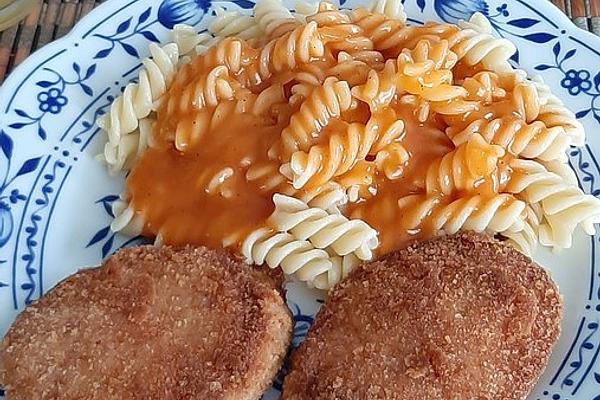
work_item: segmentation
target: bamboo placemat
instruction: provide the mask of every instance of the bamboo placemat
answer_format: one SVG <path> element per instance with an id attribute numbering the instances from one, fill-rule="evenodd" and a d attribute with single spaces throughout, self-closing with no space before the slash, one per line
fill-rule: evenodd
<path id="1" fill-rule="evenodd" d="M 5 76 L 9 73 L 32 52 L 46 44 L 66 34 L 79 19 L 105 0 L 42 0 L 26 19 L 16 26 L 0 33 L 0 85 L 3 81 Z M 594 32 L 600 36 L 600 0 L 550 0 L 568 15 L 578 27 Z"/>

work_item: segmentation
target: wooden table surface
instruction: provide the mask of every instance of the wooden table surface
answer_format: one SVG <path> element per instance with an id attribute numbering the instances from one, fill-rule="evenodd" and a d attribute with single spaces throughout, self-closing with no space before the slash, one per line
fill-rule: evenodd
<path id="1" fill-rule="evenodd" d="M 11 70 L 21 62 L 32 52 L 44 45 L 66 34 L 77 21 L 105 0 L 41 0 L 28 17 L 18 25 L 0 33 L 0 85 Z M 600 0 L 550 0 L 567 14 L 577 26 L 600 35 Z"/>

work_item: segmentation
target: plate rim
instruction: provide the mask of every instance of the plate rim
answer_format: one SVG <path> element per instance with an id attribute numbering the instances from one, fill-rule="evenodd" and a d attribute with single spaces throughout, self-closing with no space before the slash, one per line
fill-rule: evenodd
<path id="1" fill-rule="evenodd" d="M 52 57 L 61 55 L 55 53 L 71 49 L 77 42 L 83 38 L 85 31 L 91 28 L 102 18 L 123 10 L 137 3 L 142 3 L 144 0 L 131 0 L 125 3 L 121 3 L 116 0 L 104 2 L 82 18 L 63 36 L 43 46 L 32 53 L 19 65 L 12 71 L 0 87 L 0 105 L 7 101 L 6 105 L 10 104 L 20 89 L 21 80 L 26 81 L 31 75 L 36 73 L 40 65 L 40 61 L 46 57 Z M 533 6 L 523 1 L 518 2 L 531 9 L 531 11 L 552 21 L 557 25 L 557 30 L 565 29 L 566 33 L 581 39 L 593 51 L 600 57 L 600 37 L 590 32 L 577 27 L 559 8 L 546 0 L 532 0 Z M 216 0 L 213 4 L 224 3 L 231 3 L 231 0 Z M 212 17 L 208 12 L 205 18 Z M 6 110 L 1 110 L 0 115 L 4 114 Z M 600 261 L 596 261 L 596 265 L 600 266 Z M 597 152 L 590 152 L 595 156 Z M 5 124 L 0 123 L 0 128 Z M 538 4 L 540 9 L 535 8 Z M 594 361 L 590 365 L 594 365 Z"/>

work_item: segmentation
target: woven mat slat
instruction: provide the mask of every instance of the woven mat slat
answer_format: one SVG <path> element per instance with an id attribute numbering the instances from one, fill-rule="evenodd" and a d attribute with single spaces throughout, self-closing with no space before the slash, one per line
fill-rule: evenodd
<path id="1" fill-rule="evenodd" d="M 0 37 L 0 76 L 3 76 L 12 70 L 11 65 L 13 56 L 18 46 L 15 40 L 20 26 L 14 26 L 4 31 Z"/>
<path id="2" fill-rule="evenodd" d="M 36 35 L 38 28 L 38 24 L 43 8 L 40 2 L 32 11 L 21 26 L 18 38 L 20 43 L 24 45 L 18 45 L 12 64 L 17 65 L 21 63 L 31 52 L 31 45 L 26 45 L 35 43 L 36 39 Z"/>
<path id="3" fill-rule="evenodd" d="M 551 0 L 552 3 L 562 10 L 566 10 L 566 4 L 564 0 Z"/>
<path id="4" fill-rule="evenodd" d="M 574 18 L 581 17 L 585 18 L 586 14 L 586 5 L 584 0 L 572 0 L 570 1 L 571 5 L 571 18 Z"/>
<path id="5" fill-rule="evenodd" d="M 56 37 L 60 37 L 65 35 L 70 31 L 76 20 L 78 3 L 74 2 L 70 2 L 65 4 L 64 4 L 60 11 L 60 15 L 58 25 L 55 34 Z"/>
<path id="6" fill-rule="evenodd" d="M 8 74 L 31 53 L 40 47 L 68 33 L 76 22 L 105 0 L 40 0 L 40 2 L 28 17 L 17 26 L 0 33 L 0 85 Z M 600 35 L 600 0 L 549 0 L 569 16 L 577 26 Z"/>

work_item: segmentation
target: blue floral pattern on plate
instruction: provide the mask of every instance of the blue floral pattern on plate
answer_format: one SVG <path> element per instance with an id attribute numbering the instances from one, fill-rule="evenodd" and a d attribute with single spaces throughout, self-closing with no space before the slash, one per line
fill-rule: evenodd
<path id="1" fill-rule="evenodd" d="M 0 335 L 6 330 L 18 312 L 80 266 L 95 265 L 118 248 L 143 242 L 140 238 L 131 239 L 115 235 L 108 228 L 112 215 L 110 206 L 122 188 L 122 179 L 109 176 L 95 158 L 100 151 L 104 140 L 94 122 L 123 90 L 126 84 L 134 80 L 142 58 L 148 55 L 148 43 L 167 41 L 169 29 L 179 23 L 187 23 L 204 29 L 215 5 L 231 8 L 251 9 L 255 2 L 248 0 L 134 0 L 119 2 L 115 0 L 104 4 L 79 23 L 72 33 L 31 56 L 6 82 L 0 92 Z M 596 156 L 600 150 L 600 138 L 593 134 L 600 128 L 600 39 L 575 28 L 565 16 L 545 0 L 486 1 L 482 0 L 406 0 L 405 7 L 413 24 L 432 19 L 455 23 L 477 11 L 488 17 L 496 34 L 513 40 L 520 51 L 512 58 L 516 66 L 543 76 L 558 96 L 570 105 L 587 128 L 588 140 L 585 146 L 570 152 L 570 161 L 584 190 L 600 196 L 600 164 Z M 566 300 L 562 336 L 543 377 L 529 399 L 600 399 L 600 264 L 596 260 L 600 236 L 577 237 L 574 248 L 559 256 L 543 251 L 535 257 L 549 269 L 559 284 Z M 295 318 L 294 347 L 303 339 L 322 301 L 310 290 L 295 284 L 289 289 L 288 300 Z M 276 398 L 283 379 L 282 373 L 264 399 Z M 339 0 L 345 8 L 363 4 L 365 0 Z"/>

